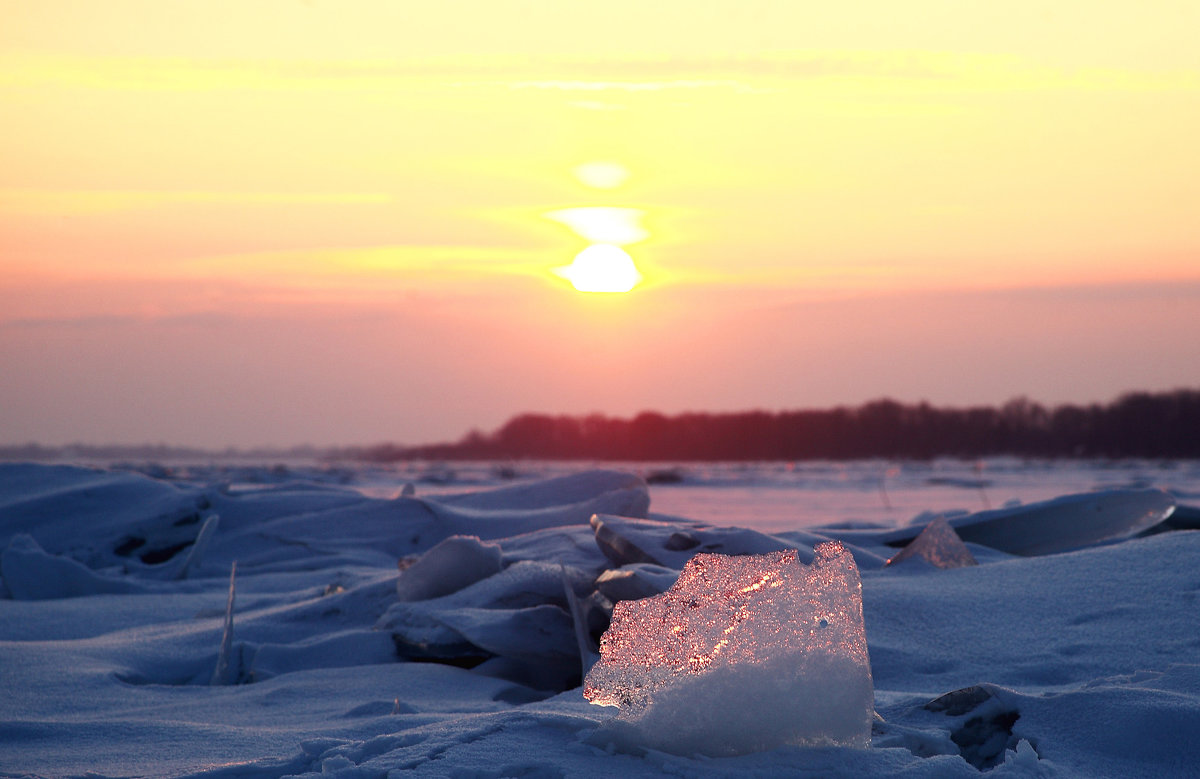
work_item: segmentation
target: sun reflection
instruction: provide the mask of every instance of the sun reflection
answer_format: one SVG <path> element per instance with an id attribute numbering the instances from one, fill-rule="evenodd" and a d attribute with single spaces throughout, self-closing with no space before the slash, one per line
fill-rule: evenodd
<path id="1" fill-rule="evenodd" d="M 617 207 L 594 206 L 562 209 L 545 213 L 544 217 L 563 224 L 588 241 L 619 246 L 639 242 L 648 237 L 649 232 L 639 223 L 645 212 L 640 209 Z"/>
<path id="2" fill-rule="evenodd" d="M 628 169 L 618 163 L 607 161 L 591 161 L 575 167 L 573 172 L 580 182 L 590 187 L 598 189 L 614 189 L 624 183 L 629 177 L 630 173 Z"/>
<path id="3" fill-rule="evenodd" d="M 553 269 L 556 274 L 568 280 L 577 291 L 584 292 L 598 292 L 619 293 L 628 292 L 641 281 L 642 277 L 629 254 L 619 247 L 611 244 L 593 244 L 580 252 L 569 266 Z"/>

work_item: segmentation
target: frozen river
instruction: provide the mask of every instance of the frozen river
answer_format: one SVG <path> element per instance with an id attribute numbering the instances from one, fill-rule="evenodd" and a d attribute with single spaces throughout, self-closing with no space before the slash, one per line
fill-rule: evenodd
<path id="1" fill-rule="evenodd" d="M 0 464 L 0 775 L 291 777 L 1193 776 L 1200 761 L 1200 462 L 406 463 L 390 465 L 236 462 L 115 464 L 106 469 Z M 658 654 L 663 642 L 721 670 L 665 690 L 646 715 L 591 705 L 580 685 L 623 602 L 648 602 L 684 577 L 700 549 L 754 580 L 688 590 L 675 611 L 694 617 L 630 644 L 629 653 L 609 653 L 619 669 Z M 759 665 L 757 642 L 782 624 L 765 600 L 749 611 L 725 606 L 759 589 L 775 564 L 781 580 L 822 582 L 796 593 L 789 615 L 828 589 L 819 621 L 791 621 L 821 636 L 831 623 L 850 631 L 815 661 L 859 690 L 851 706 L 835 706 L 827 670 L 796 673 L 798 653 L 774 643 Z M 895 542 L 921 532 L 914 528 L 865 530 L 920 520 L 958 546 L 952 570 L 899 558 Z M 714 696 L 722 704 L 693 737 L 676 738 Z M 790 669 L 805 695 L 787 689 L 772 699 L 779 668 Z M 624 672 L 594 689 L 622 701 Z M 834 719 L 856 725 L 841 736 L 812 725 Z M 766 627 L 738 645 L 753 613 Z M 695 656 L 692 635 L 719 640 Z M 1018 501 L 1053 503 L 980 513 Z M 759 739 L 764 726 L 781 728 L 779 738 Z"/>

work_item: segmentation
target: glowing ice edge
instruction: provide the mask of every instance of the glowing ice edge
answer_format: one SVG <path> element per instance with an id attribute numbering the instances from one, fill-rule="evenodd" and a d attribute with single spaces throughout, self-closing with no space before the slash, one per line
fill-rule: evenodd
<path id="1" fill-rule="evenodd" d="M 660 596 L 616 603 L 611 624 L 600 644 L 601 659 L 585 678 L 584 696 L 594 704 L 620 707 L 621 713 L 599 736 L 624 747 L 639 745 L 677 754 L 735 755 L 775 748 L 785 744 L 869 747 L 873 714 L 873 686 L 862 613 L 861 582 L 854 559 L 840 541 L 817 544 L 811 567 L 798 562 L 796 550 L 741 556 L 698 554 L 689 561 L 675 584 Z"/>

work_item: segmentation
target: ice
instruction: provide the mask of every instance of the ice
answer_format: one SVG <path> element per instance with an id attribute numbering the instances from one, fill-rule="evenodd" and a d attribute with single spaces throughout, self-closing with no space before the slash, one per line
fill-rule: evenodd
<path id="1" fill-rule="evenodd" d="M 172 578 L 181 580 L 187 578 L 201 565 L 204 554 L 212 538 L 219 526 L 219 516 L 214 514 L 209 516 L 204 522 L 189 553 L 184 559 L 178 570 L 173 574 Z"/>
<path id="2" fill-rule="evenodd" d="M 497 573 L 442 597 L 392 604 L 374 626 L 376 630 L 390 632 L 398 654 L 406 659 L 435 660 L 468 667 L 497 657 L 505 660 L 504 670 L 495 673 L 544 690 L 562 684 L 566 678 L 579 679 L 579 654 L 576 633 L 564 591 L 564 575 L 572 589 L 590 586 L 591 576 L 575 569 L 546 562 L 518 561 Z"/>
<path id="3" fill-rule="evenodd" d="M 939 576 L 876 569 L 960 496 L 920 485 L 902 511 L 930 510 L 920 525 L 871 529 L 878 481 L 853 476 L 878 471 L 879 463 L 712 466 L 662 490 L 707 515 L 681 511 L 673 522 L 601 519 L 613 535 L 663 563 L 616 563 L 603 554 L 588 520 L 600 502 L 643 504 L 638 477 L 597 474 L 566 481 L 534 481 L 579 466 L 523 464 L 525 483 L 493 479 L 503 490 L 477 490 L 468 496 L 369 497 L 349 487 L 365 473 L 386 481 L 373 494 L 394 496 L 414 470 L 315 470 L 280 476 L 270 467 L 147 476 L 87 469 L 0 464 L 0 575 L 16 592 L 0 586 L 0 775 L 104 776 L 399 776 L 868 776 L 1016 776 L 1191 776 L 1200 757 L 1200 667 L 1195 662 L 1200 532 L 1171 532 L 1181 512 L 1139 534 L 1166 510 L 1162 494 L 1117 486 L 1160 483 L 1196 512 L 1200 464 L 1013 462 L 1006 473 L 1043 491 L 990 489 L 997 504 L 1013 495 L 1029 501 L 1093 488 L 1105 491 L 947 520 L 993 534 L 994 544 L 1087 546 L 1083 551 L 1019 557 L 966 540 L 979 564 Z M 591 705 L 580 692 L 580 656 L 608 625 L 613 602 L 659 595 L 695 553 L 768 553 L 796 547 L 798 563 L 835 533 L 844 533 L 861 575 L 874 707 L 870 749 L 785 747 L 718 759 L 708 757 L 795 741 L 798 733 L 824 744 L 840 718 L 865 731 L 861 666 L 841 656 L 780 652 L 756 663 L 721 664 L 752 626 L 740 623 L 723 648 L 702 675 L 668 678 L 650 702 L 617 709 Z M 501 571 L 437 598 L 399 602 L 396 559 L 414 559 L 456 534 L 501 547 Z M 695 599 L 696 635 L 727 599 L 718 587 Z M 804 522 L 771 525 L 765 521 L 786 496 Z M 224 642 L 232 561 L 237 560 L 235 628 Z M 210 685 L 222 643 L 226 643 L 227 685 Z M 821 563 L 794 567 L 792 579 L 837 571 Z M 775 484 L 771 489 L 692 486 L 703 478 L 714 484 Z M 814 609 L 805 590 L 789 628 Z M 617 605 L 618 630 L 630 630 L 627 616 L 633 603 Z M 610 670 L 648 680 L 652 670 Z M 1109 532 L 1137 534 L 1117 543 Z M 922 705 L 940 696 L 948 708 Z"/>
<path id="4" fill-rule="evenodd" d="M 605 505 L 609 508 L 594 508 L 593 513 L 607 511 L 628 516 L 645 516 L 649 506 L 649 494 L 645 482 L 639 477 L 625 472 L 595 469 L 542 480 L 483 491 L 437 497 L 437 503 L 466 510 L 474 509 L 494 513 L 504 511 L 534 512 L 592 503 Z"/>
<path id="5" fill-rule="evenodd" d="M 798 562 L 796 550 L 741 556 L 698 554 L 686 564 L 677 582 L 663 595 L 615 604 L 611 625 L 601 640 L 601 659 L 586 676 L 583 695 L 593 703 L 623 709 L 611 732 L 615 742 L 631 742 L 678 754 L 736 755 L 788 744 L 827 744 L 860 747 L 869 745 L 873 712 L 873 686 L 862 613 L 861 584 L 854 558 L 840 542 L 818 544 L 810 567 Z"/>
<path id="6" fill-rule="evenodd" d="M 586 675 L 587 671 L 599 660 L 595 645 L 589 635 L 588 629 L 587 610 L 585 604 L 579 598 L 575 592 L 565 566 L 561 566 L 564 593 L 572 620 L 581 666 L 581 675 Z"/>
<path id="7" fill-rule="evenodd" d="M 951 522 L 961 539 L 1020 555 L 1053 554 L 1094 544 L 1129 537 L 1159 524 L 1171 515 L 1175 507 L 1175 500 L 1159 488 L 1138 490 L 1111 490 L 1063 497 L 1021 507 L 981 512 Z"/>
<path id="8" fill-rule="evenodd" d="M 78 597 L 102 593 L 135 593 L 145 590 L 139 583 L 103 576 L 71 558 L 48 554 L 30 534 L 21 533 L 13 536 L 8 546 L 0 555 L 0 576 L 10 597 L 16 600 L 37 600 Z"/>
<path id="9" fill-rule="evenodd" d="M 631 517 L 646 517 L 649 507 L 649 493 L 644 481 L 634 475 L 604 470 L 591 470 L 571 475 L 477 493 L 432 497 L 424 499 L 401 498 L 397 501 L 418 504 L 438 521 L 439 525 L 460 534 L 477 535 L 485 539 L 496 539 L 542 529 L 586 523 L 593 514 L 608 513 Z"/>
<path id="10" fill-rule="evenodd" d="M 499 572 L 501 568 L 501 551 L 498 545 L 484 543 L 476 536 L 452 536 L 440 542 L 410 565 L 403 568 L 397 582 L 397 594 L 400 601 L 418 601 L 450 594 Z"/>
<path id="11" fill-rule="evenodd" d="M 1200 506 L 1177 504 L 1174 512 L 1160 525 L 1165 529 L 1200 529 Z"/>
<path id="12" fill-rule="evenodd" d="M 228 596 L 222 637 L 217 660 L 210 682 L 211 685 L 224 685 L 236 683 L 241 668 L 233 663 L 233 619 L 236 591 L 236 560 L 231 567 Z"/>
<path id="13" fill-rule="evenodd" d="M 598 514 L 590 519 L 597 546 L 612 563 L 618 566 L 642 563 L 658 565 L 680 570 L 691 557 L 702 552 L 735 555 L 763 554 L 790 549 L 798 551 L 804 564 L 812 560 L 804 550 L 830 540 L 827 536 L 800 531 L 769 535 L 752 529 L 739 527 L 712 527 L 684 520 L 644 519 Z M 866 550 L 847 545 L 858 565 L 871 568 L 882 567 L 885 559 Z"/>
<path id="14" fill-rule="evenodd" d="M 760 554 L 783 550 L 789 547 L 788 543 L 756 531 L 740 528 L 709 528 L 688 522 L 674 522 L 597 514 L 591 518 L 590 523 L 595 533 L 597 546 L 615 564 L 647 563 L 680 569 L 695 554 L 703 551 L 730 554 Z"/>
<path id="15" fill-rule="evenodd" d="M 615 569 L 607 570 L 598 577 L 595 583 L 599 592 L 613 602 L 624 600 L 635 600 L 659 594 L 667 590 L 677 579 L 679 574 L 677 570 L 649 563 L 634 563 Z"/>
<path id="16" fill-rule="evenodd" d="M 1161 489 L 1116 489 L 1061 496 L 1050 500 L 949 517 L 948 523 L 963 541 L 989 547 L 1011 555 L 1032 556 L 1055 554 L 1132 537 L 1163 524 L 1176 510 L 1175 498 Z M 840 539 L 857 544 L 880 543 L 895 546 L 912 541 L 918 534 L 919 523 L 891 531 L 816 529 Z"/>
<path id="17" fill-rule="evenodd" d="M 945 569 L 977 565 L 975 558 L 945 519 L 939 517 L 929 523 L 917 537 L 886 563 L 890 566 L 915 558 L 922 559 L 936 568 Z"/>

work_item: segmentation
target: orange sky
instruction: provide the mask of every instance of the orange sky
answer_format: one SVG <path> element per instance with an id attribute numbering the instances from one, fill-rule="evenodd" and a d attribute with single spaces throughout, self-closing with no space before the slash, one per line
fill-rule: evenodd
<path id="1" fill-rule="evenodd" d="M 949 404 L 1000 402 L 1019 393 L 1047 402 L 1106 400 L 1123 390 L 1200 384 L 1200 150 L 1200 12 L 1195 3 L 867 2 L 848 7 L 804 2 L 455 2 L 423 4 L 360 0 L 0 2 L 0 442 L 167 442 L 208 446 L 446 440 L 528 409 L 567 413 L 796 408 L 859 402 L 884 395 Z M 643 278 L 629 294 L 577 293 L 558 271 L 593 241 L 622 244 Z M 589 179 L 587 163 L 620 175 Z"/>

